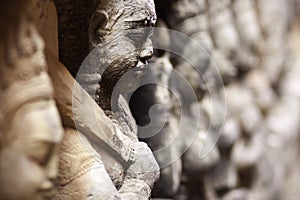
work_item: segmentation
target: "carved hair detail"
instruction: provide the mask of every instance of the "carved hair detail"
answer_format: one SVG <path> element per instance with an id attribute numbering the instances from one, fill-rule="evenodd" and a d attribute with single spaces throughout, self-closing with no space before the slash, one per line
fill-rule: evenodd
<path id="1" fill-rule="evenodd" d="M 96 9 L 92 16 L 91 16 L 89 28 L 90 43 L 90 47 L 91 49 L 95 47 L 98 43 L 102 42 L 102 38 L 110 32 L 113 26 L 117 20 L 122 14 L 124 11 L 123 1 L 117 0 L 107 1 L 95 0 L 94 4 L 95 4 Z"/>
<path id="2" fill-rule="evenodd" d="M 90 20 L 89 32 L 90 48 L 94 48 L 99 43 L 103 42 L 104 37 L 110 33 L 117 22 L 122 22 L 123 20 L 127 22 L 136 21 L 136 19 L 133 19 L 132 16 L 137 13 L 139 20 L 147 20 L 144 25 L 154 25 L 156 21 L 157 17 L 156 17 L 154 1 L 152 0 L 149 1 L 147 0 L 140 1 L 134 0 L 127 1 L 127 0 L 102 1 L 96 0 L 95 3 L 96 10 L 92 16 Z M 145 12 L 147 19 L 145 19 L 142 13 Z M 137 12 L 138 10 L 143 12 Z M 123 19 L 120 18 L 123 16 Z M 119 26 L 116 28 L 120 28 Z"/>

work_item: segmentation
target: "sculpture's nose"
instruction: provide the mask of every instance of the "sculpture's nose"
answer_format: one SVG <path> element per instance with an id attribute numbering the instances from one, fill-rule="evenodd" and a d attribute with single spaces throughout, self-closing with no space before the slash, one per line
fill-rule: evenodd
<path id="1" fill-rule="evenodd" d="M 152 41 L 149 39 L 147 39 L 142 48 L 140 54 L 139 58 L 141 62 L 142 61 L 144 63 L 151 58 L 153 54 L 153 50 Z"/>

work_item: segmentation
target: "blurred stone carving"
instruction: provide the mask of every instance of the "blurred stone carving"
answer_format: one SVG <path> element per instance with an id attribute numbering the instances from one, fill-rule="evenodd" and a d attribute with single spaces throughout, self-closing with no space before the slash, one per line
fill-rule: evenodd
<path id="1" fill-rule="evenodd" d="M 53 90 L 51 82 L 46 70 L 47 66 L 44 52 L 45 48 L 44 42 L 38 31 L 37 25 L 38 13 L 32 13 L 31 10 L 37 8 L 36 1 L 20 1 L 1 2 L 1 27 L 6 27 L 2 29 L 0 41 L 1 71 L 0 85 L 1 91 L 0 109 L 1 117 L 0 124 L 1 130 L 0 147 L 0 199 L 44 199 L 49 195 L 53 186 L 52 182 L 57 174 L 57 153 L 58 145 L 62 138 L 62 129 L 57 109 L 53 97 Z"/>

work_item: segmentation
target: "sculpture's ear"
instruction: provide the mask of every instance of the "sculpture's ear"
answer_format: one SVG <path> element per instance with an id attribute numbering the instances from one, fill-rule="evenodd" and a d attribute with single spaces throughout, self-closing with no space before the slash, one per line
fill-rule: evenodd
<path id="1" fill-rule="evenodd" d="M 94 47 L 94 43 L 98 44 L 101 40 L 108 32 L 109 31 L 107 27 L 109 18 L 107 13 L 105 11 L 101 10 L 97 10 L 91 17 L 90 21 L 89 32 L 90 41 L 92 46 Z"/>

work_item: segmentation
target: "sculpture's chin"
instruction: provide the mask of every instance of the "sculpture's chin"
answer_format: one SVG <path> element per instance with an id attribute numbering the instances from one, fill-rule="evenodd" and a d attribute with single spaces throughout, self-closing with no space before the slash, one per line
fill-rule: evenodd
<path id="1" fill-rule="evenodd" d="M 143 63 L 140 61 L 139 61 L 136 66 L 136 67 L 132 69 L 131 73 L 128 73 L 127 83 L 128 89 L 127 87 L 127 92 L 133 92 L 137 90 L 138 88 L 142 86 L 141 83 L 142 77 L 145 75 L 147 67 L 147 64 Z"/>
<path id="2" fill-rule="evenodd" d="M 40 200 L 45 199 L 53 199 L 55 196 L 55 192 L 56 192 L 54 188 L 54 187 L 51 188 L 47 190 L 44 190 L 38 191 L 36 199 L 42 199 Z"/>
<path id="3" fill-rule="evenodd" d="M 134 68 L 131 69 L 124 74 L 116 83 L 113 90 L 113 93 L 123 94 L 126 93 L 131 93 L 135 91 L 141 86 L 141 82 L 142 78 L 146 71 L 147 65 L 139 61 Z"/>

